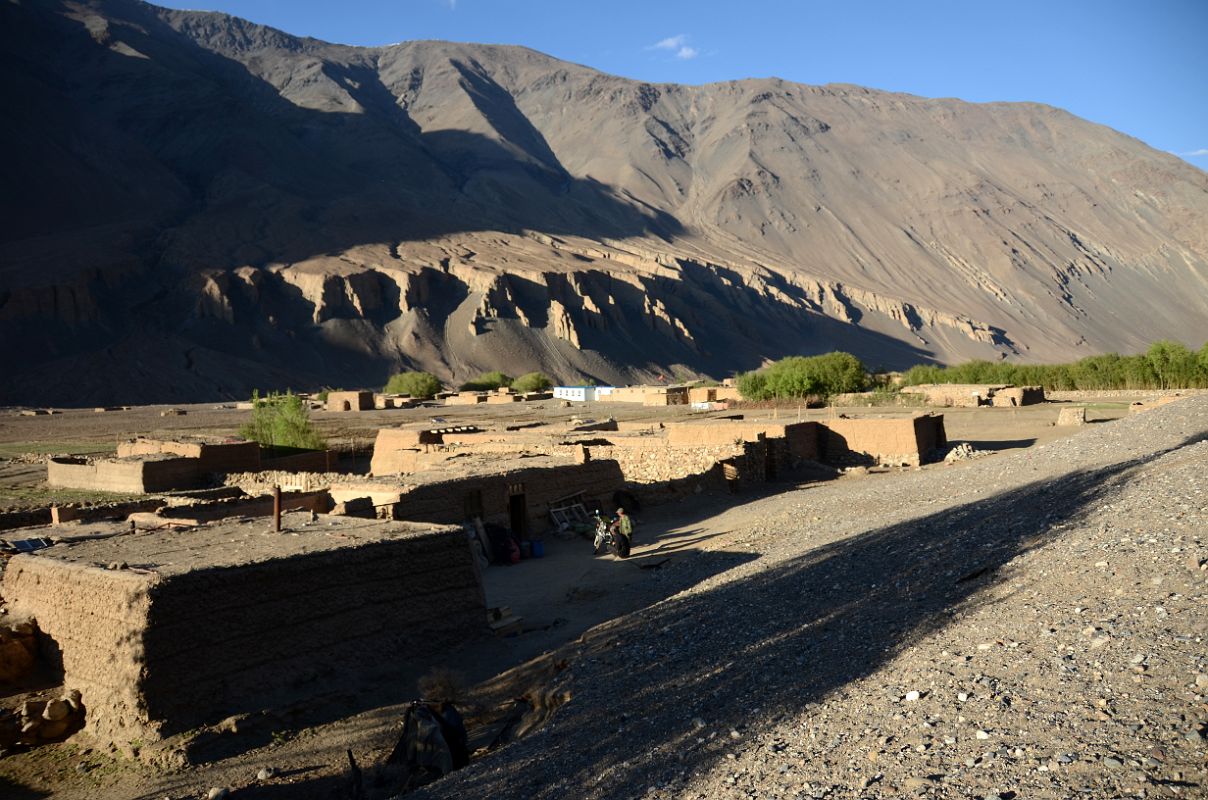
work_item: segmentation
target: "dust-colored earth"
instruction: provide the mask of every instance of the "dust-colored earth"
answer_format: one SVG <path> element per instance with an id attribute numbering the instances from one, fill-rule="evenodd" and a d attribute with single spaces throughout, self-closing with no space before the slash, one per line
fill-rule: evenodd
<path id="1" fill-rule="evenodd" d="M 441 665 L 401 665 L 387 685 L 355 686 L 311 714 L 314 724 L 214 735 L 209 762 L 171 772 L 70 742 L 0 759 L 0 783 L 13 797 L 200 797 L 211 787 L 230 787 L 236 797 L 336 797 L 347 788 L 346 748 L 366 771 L 371 797 L 388 791 L 372 785 L 373 766 L 389 749 L 415 677 L 430 666 L 452 666 L 466 675 L 466 707 L 488 712 L 523 694 L 552 698 L 548 723 L 423 791 L 430 797 L 1043 797 L 1204 797 L 1208 678 L 1208 572 L 1200 567 L 1208 552 L 1208 398 L 1198 396 L 1130 417 L 1074 429 L 1051 428 L 1056 407 L 948 412 L 950 438 L 1001 452 L 961 463 L 774 486 L 762 495 L 698 497 L 644 511 L 632 559 L 592 558 L 588 542 L 550 539 L 546 558 L 486 571 L 488 604 L 509 606 L 524 619 L 520 635 L 467 645 Z M 263 765 L 280 770 L 274 779 L 255 778 Z M 54 424 L 60 419 L 22 418 L 23 423 Z"/>

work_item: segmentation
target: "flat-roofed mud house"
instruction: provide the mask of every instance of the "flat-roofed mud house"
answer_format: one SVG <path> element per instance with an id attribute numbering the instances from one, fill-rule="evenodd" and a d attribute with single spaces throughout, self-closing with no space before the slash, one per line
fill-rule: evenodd
<path id="1" fill-rule="evenodd" d="M 327 692 L 370 659 L 375 663 L 413 665 L 417 674 L 426 670 L 448 647 L 488 631 L 481 582 L 464 533 L 459 527 L 323 516 L 314 521 L 310 514 L 285 515 L 285 534 L 272 532 L 264 523 L 232 520 L 183 531 L 164 530 L 78 541 L 11 558 L 3 578 L 3 595 L 12 613 L 35 618 L 45 654 L 61 662 L 67 689 L 79 689 L 86 712 L 85 733 L 107 742 L 151 741 L 239 714 L 286 706 Z M 128 562 L 129 568 L 107 569 L 114 562 Z"/>
<path id="2" fill-rule="evenodd" d="M 349 412 L 370 411 L 375 409 L 375 397 L 372 391 L 332 391 L 327 394 L 326 411 L 342 412 Z"/>

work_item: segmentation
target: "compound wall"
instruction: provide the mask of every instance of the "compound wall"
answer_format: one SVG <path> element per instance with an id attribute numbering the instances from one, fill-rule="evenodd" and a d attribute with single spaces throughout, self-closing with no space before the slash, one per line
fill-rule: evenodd
<path id="1" fill-rule="evenodd" d="M 162 454 L 197 459 L 201 471 L 222 473 L 254 471 L 260 468 L 260 446 L 256 441 L 220 443 L 140 439 L 119 443 L 116 454 L 119 458 Z"/>
<path id="2" fill-rule="evenodd" d="M 822 461 L 839 465 L 866 465 L 916 466 L 924 462 L 932 451 L 946 444 L 942 415 L 920 415 L 911 418 L 861 419 L 836 418 L 819 423 L 819 454 Z"/>
<path id="3" fill-rule="evenodd" d="M 201 483 L 203 476 L 198 459 L 147 456 L 124 459 L 104 459 L 92 461 L 71 457 L 52 458 L 47 463 L 49 485 L 93 491 L 103 491 L 128 494 L 146 493 L 198 487 Z"/>
<path id="4" fill-rule="evenodd" d="M 434 654 L 487 630 L 483 593 L 464 532 L 460 528 L 342 519 L 339 538 L 301 530 L 298 536 L 265 537 L 263 522 L 232 527 L 123 536 L 13 557 L 4 575 L 3 594 L 13 610 L 36 618 L 47 653 L 61 657 L 67 688 L 80 689 L 87 712 L 85 731 L 104 741 L 126 743 L 157 738 L 218 721 L 230 715 L 283 706 L 321 695 L 366 661 L 425 668 Z M 155 563 L 165 558 L 178 559 L 184 547 L 201 559 L 182 568 Z M 105 569 L 97 564 L 127 560 L 141 569 Z"/>

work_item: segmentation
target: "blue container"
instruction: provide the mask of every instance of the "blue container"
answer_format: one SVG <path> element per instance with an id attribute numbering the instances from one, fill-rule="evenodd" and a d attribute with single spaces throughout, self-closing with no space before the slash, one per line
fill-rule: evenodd
<path id="1" fill-rule="evenodd" d="M 533 558 L 540 558 L 544 557 L 544 544 L 542 540 L 531 540 L 531 554 Z"/>

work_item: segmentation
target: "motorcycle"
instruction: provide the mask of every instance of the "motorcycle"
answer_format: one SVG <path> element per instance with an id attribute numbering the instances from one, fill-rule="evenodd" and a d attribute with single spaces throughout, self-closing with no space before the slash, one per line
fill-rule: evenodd
<path id="1" fill-rule="evenodd" d="M 597 555 L 604 549 L 620 558 L 627 558 L 630 553 L 630 542 L 628 537 L 623 534 L 612 532 L 612 522 L 601 515 L 598 509 L 593 514 L 595 521 L 595 535 L 593 545 L 593 554 Z"/>

